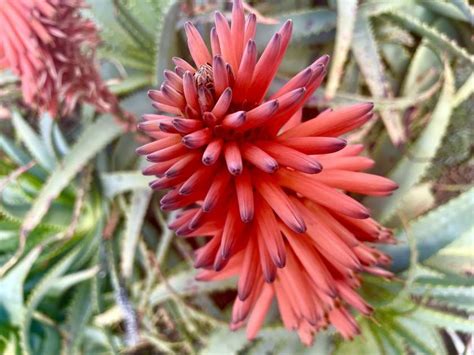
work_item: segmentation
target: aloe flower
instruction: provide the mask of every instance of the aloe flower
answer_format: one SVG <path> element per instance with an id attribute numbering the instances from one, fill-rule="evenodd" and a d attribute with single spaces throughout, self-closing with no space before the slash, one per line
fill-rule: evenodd
<path id="1" fill-rule="evenodd" d="M 373 104 L 365 103 L 328 111 L 302 123 L 302 107 L 321 83 L 327 70 L 328 56 L 321 57 L 272 94 L 267 93 L 289 43 L 292 30 L 292 21 L 287 21 L 271 39 L 262 54 L 258 56 L 255 41 L 256 17 L 252 14 L 245 18 L 241 0 L 234 0 L 231 26 L 220 12 L 215 14 L 215 25 L 210 34 L 211 52 L 192 23 L 184 25 L 194 66 L 180 58 L 174 58 L 175 71 L 165 71 L 165 80 L 160 89 L 148 92 L 155 108 L 166 114 L 148 114 L 138 126 L 154 140 L 138 149 L 152 163 L 143 172 L 158 178 L 150 184 L 154 190 L 169 189 L 160 202 L 164 211 L 184 209 L 170 227 L 180 235 L 188 237 L 205 236 L 210 237 L 204 246 L 196 251 L 195 267 L 205 269 L 197 276 L 202 280 L 215 280 L 238 275 L 238 294 L 233 308 L 231 328 L 235 329 L 247 323 L 248 338 L 255 338 L 275 295 L 282 319 L 287 329 L 297 329 L 303 342 L 309 344 L 317 329 L 333 324 L 345 338 L 352 338 L 359 330 L 349 310 L 349 306 L 367 315 L 372 311 L 355 290 L 361 283 L 360 272 L 390 277 L 389 273 L 378 266 L 389 262 L 389 258 L 374 248 L 371 244 L 392 242 L 391 233 L 371 219 L 369 210 L 344 192 L 381 196 L 390 194 L 398 186 L 388 179 L 361 172 L 373 166 L 373 160 L 359 156 L 364 147 L 349 144 L 339 136 L 362 125 L 372 117 Z"/>
<path id="2" fill-rule="evenodd" d="M 99 74 L 94 62 L 94 52 L 99 40 L 96 28 L 92 21 L 82 18 L 79 11 L 84 5 L 82 0 L 2 0 L 0 10 L 0 68 L 10 68 L 21 80 L 23 98 L 26 104 L 36 109 L 56 115 L 59 110 L 64 114 L 70 113 L 78 102 L 87 102 L 104 112 L 112 111 L 117 105 L 115 97 L 108 91 Z"/>

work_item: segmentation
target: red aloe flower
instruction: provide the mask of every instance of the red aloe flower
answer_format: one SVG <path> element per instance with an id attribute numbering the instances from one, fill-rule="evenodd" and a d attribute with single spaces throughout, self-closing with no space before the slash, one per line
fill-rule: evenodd
<path id="1" fill-rule="evenodd" d="M 236 329 L 248 319 L 248 336 L 253 339 L 261 326 L 272 299 L 276 295 L 284 325 L 290 329 L 298 329 L 304 343 L 310 343 L 315 330 L 331 323 L 348 339 L 357 333 L 357 325 L 347 309 L 349 305 L 367 315 L 371 310 L 354 290 L 360 283 L 359 273 L 363 271 L 384 276 L 391 275 L 376 265 L 389 262 L 388 257 L 364 243 L 392 242 L 391 233 L 369 218 L 369 210 L 342 191 L 374 195 L 388 195 L 398 186 L 386 178 L 360 172 L 373 166 L 373 160 L 359 156 L 363 146 L 346 146 L 346 141 L 337 137 L 360 126 L 372 117 L 372 104 L 361 104 L 334 110 L 328 110 L 301 124 L 302 107 L 320 84 L 326 72 L 328 57 L 324 56 L 302 71 L 266 100 L 267 93 L 291 38 L 292 22 L 288 20 L 272 38 L 258 59 L 254 39 L 257 18 L 252 14 L 245 19 L 241 0 L 235 0 L 230 28 L 223 14 L 216 12 L 216 26 L 211 32 L 212 56 L 195 27 L 190 22 L 185 25 L 189 48 L 196 68 L 182 59 L 174 57 L 175 71 L 165 71 L 165 80 L 160 90 L 149 93 L 155 107 L 169 115 L 147 114 L 139 127 L 155 140 L 137 149 L 152 163 L 143 173 L 159 177 L 150 186 L 155 189 L 171 189 L 161 200 L 162 210 L 186 209 L 170 226 L 179 236 L 211 236 L 206 245 L 196 251 L 195 267 L 207 269 L 198 276 L 202 280 L 220 279 L 236 274 L 240 275 L 231 326 Z"/>
<path id="2" fill-rule="evenodd" d="M 30 106 L 55 115 L 59 109 L 65 114 L 71 112 L 79 101 L 91 103 L 99 110 L 104 112 L 112 111 L 117 105 L 115 97 L 110 93 L 101 79 L 94 62 L 94 51 L 99 41 L 96 29 L 92 21 L 80 17 L 79 11 L 84 5 L 82 0 L 3 0 L 0 9 L 0 68 L 5 67 L 10 68 L 21 80 L 24 102 Z"/>

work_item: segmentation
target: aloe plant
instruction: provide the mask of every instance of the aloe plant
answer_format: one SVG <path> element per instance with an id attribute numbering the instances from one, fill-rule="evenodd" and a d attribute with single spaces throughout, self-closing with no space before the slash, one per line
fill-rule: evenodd
<path id="1" fill-rule="evenodd" d="M 249 2 L 260 15 L 256 46 L 260 49 L 283 20 L 289 18 L 294 20 L 294 34 L 291 46 L 271 90 L 275 91 L 290 77 L 320 54 L 332 54 L 332 62 L 324 88 L 312 97 L 305 109 L 310 113 L 361 101 L 373 101 L 377 117 L 358 131 L 346 137 L 351 143 L 365 143 L 366 153 L 377 162 L 374 172 L 386 175 L 397 182 L 400 188 L 388 199 L 365 199 L 374 217 L 392 227 L 398 243 L 383 248 L 392 258 L 391 270 L 396 273 L 395 280 L 381 280 L 366 275 L 360 293 L 375 307 L 372 318 L 359 317 L 362 335 L 347 343 L 330 328 L 318 335 L 312 347 L 303 347 L 295 335 L 286 331 L 272 310 L 258 339 L 249 343 L 242 331 L 230 332 L 227 321 L 235 291 L 235 279 L 204 284 L 195 280 L 191 254 L 200 244 L 176 237 L 166 226 L 174 217 L 159 210 L 159 196 L 148 189 L 149 179 L 142 176 L 143 161 L 133 153 L 144 137 L 112 116 L 101 114 L 84 104 L 68 117 L 57 120 L 30 110 L 22 104 L 17 78 L 8 70 L 0 70 L 0 117 L 0 158 L 0 353 L 13 354 L 185 353 L 218 354 L 397 354 L 420 353 L 432 354 L 467 353 L 472 351 L 474 288 L 473 270 L 474 194 L 472 183 L 472 122 L 474 83 L 474 57 L 471 39 L 474 11 L 466 0 L 340 1 L 270 0 Z M 102 77 L 137 123 L 144 112 L 151 112 L 145 91 L 162 83 L 162 70 L 172 68 L 172 56 L 185 56 L 184 21 L 191 20 L 199 30 L 209 30 L 213 10 L 229 11 L 226 2 L 161 0 L 88 0 L 84 14 L 97 22 L 102 39 L 99 51 Z"/>

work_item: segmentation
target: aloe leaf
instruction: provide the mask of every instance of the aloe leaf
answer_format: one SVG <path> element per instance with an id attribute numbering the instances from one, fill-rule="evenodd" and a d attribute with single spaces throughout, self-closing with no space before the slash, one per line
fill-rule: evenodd
<path id="1" fill-rule="evenodd" d="M 420 216 L 427 211 L 433 208 L 436 202 L 435 197 L 432 190 L 434 184 L 427 182 L 418 185 L 412 188 L 411 192 L 404 198 L 403 213 L 406 220 L 411 220 L 416 218 Z"/>
<path id="2" fill-rule="evenodd" d="M 14 355 L 18 354 L 17 347 L 17 342 L 14 335 L 12 334 L 11 334 L 8 339 L 2 336 L 0 336 L 0 350 L 4 351 L 4 354 L 9 355 Z M 1 346 L 2 345 L 5 344 L 3 350 Z"/>
<path id="3" fill-rule="evenodd" d="M 437 304 L 446 306 L 451 309 L 460 310 L 471 312 L 474 310 L 474 287 L 471 285 L 450 285 L 450 277 L 449 275 L 444 278 L 438 284 L 434 282 L 431 284 L 424 284 L 420 282 L 415 283 L 411 288 L 410 292 L 414 295 L 422 297 L 429 297 L 431 301 Z"/>
<path id="4" fill-rule="evenodd" d="M 392 330 L 400 334 L 403 338 L 405 343 L 413 349 L 424 354 L 439 355 L 444 347 L 444 346 L 437 333 L 425 323 L 416 322 L 413 317 L 413 313 L 409 313 L 409 317 L 395 317 Z M 441 342 L 441 349 L 439 348 Z"/>
<path id="5" fill-rule="evenodd" d="M 283 77 L 291 78 L 298 72 L 299 68 L 303 68 L 309 66 L 311 63 L 311 59 L 313 56 L 314 50 L 306 45 L 302 44 L 295 45 L 291 45 L 286 52 L 282 62 L 278 70 L 279 74 Z"/>
<path id="6" fill-rule="evenodd" d="M 17 111 L 12 111 L 12 122 L 15 128 L 15 130 L 35 161 L 47 170 L 50 171 L 55 168 L 55 158 L 49 152 L 47 147 L 40 137 L 36 134 L 32 128 L 22 117 Z"/>
<path id="7" fill-rule="evenodd" d="M 290 18 L 293 22 L 292 45 L 305 44 L 314 44 L 314 39 L 319 35 L 334 30 L 337 24 L 337 16 L 335 11 L 325 8 L 317 8 L 312 10 L 305 10 L 286 13 L 285 15 L 278 17 L 279 24 L 273 25 L 261 25 L 257 27 L 256 42 L 258 46 L 263 46 L 270 38 L 281 26 L 283 22 Z"/>
<path id="8" fill-rule="evenodd" d="M 3 217 L 0 221 L 0 253 L 7 251 L 13 251 L 17 245 L 18 233 L 18 224 L 8 220 L 3 220 Z"/>
<path id="9" fill-rule="evenodd" d="M 435 305 L 452 310 L 463 312 L 467 312 L 472 314 L 474 311 L 474 298 L 471 296 L 474 292 L 474 288 L 469 288 L 467 296 L 461 295 L 439 295 L 433 296 L 432 301 Z"/>
<path id="10" fill-rule="evenodd" d="M 103 173 L 101 176 L 101 181 L 103 189 L 105 194 L 108 198 L 112 198 L 119 194 L 130 191 L 148 188 L 149 183 L 152 181 L 152 178 L 145 176 L 139 171 L 122 171 L 124 172 Z"/>
<path id="11" fill-rule="evenodd" d="M 111 92 L 119 96 L 126 95 L 132 92 L 143 88 L 148 86 L 152 84 L 151 76 L 145 73 L 131 75 L 123 79 L 117 79 L 117 82 L 109 86 Z"/>
<path id="12" fill-rule="evenodd" d="M 168 229 L 168 224 L 175 219 L 177 215 L 177 211 L 173 211 L 169 213 L 166 220 L 164 219 L 163 214 L 159 207 L 155 205 L 153 208 L 155 216 L 158 220 L 163 231 L 160 237 L 160 240 L 157 248 L 156 249 L 156 258 L 158 263 L 160 264 L 164 261 L 170 246 L 173 238 L 175 234 L 169 227 Z"/>
<path id="13" fill-rule="evenodd" d="M 22 233 L 25 235 L 38 225 L 45 214 L 46 214 L 51 203 L 85 165 L 92 158 L 108 144 L 122 133 L 122 128 L 117 124 L 112 116 L 103 116 L 94 123 L 87 127 L 70 151 L 63 159 L 62 163 L 56 168 L 48 179 L 26 216 L 22 226 Z"/>
<path id="14" fill-rule="evenodd" d="M 123 237 L 122 236 L 121 251 L 121 266 L 122 276 L 125 278 L 130 278 L 132 274 L 135 256 L 136 251 L 141 229 L 147 209 L 152 193 L 151 189 L 147 188 L 142 190 L 136 190 L 132 193 L 130 205 L 126 215 L 126 224 Z"/>
<path id="15" fill-rule="evenodd" d="M 209 336 L 206 346 L 201 350 L 200 354 L 204 355 L 207 354 L 220 354 L 237 355 L 240 351 L 244 349 L 248 342 L 246 337 L 245 330 L 232 331 L 227 328 L 219 327 L 214 330 Z"/>
<path id="16" fill-rule="evenodd" d="M 123 99 L 121 102 L 122 108 L 128 112 L 134 113 L 135 117 L 140 117 L 144 114 L 152 112 L 153 110 L 152 106 L 147 94 L 148 89 L 144 89 L 136 92 Z"/>
<path id="17" fill-rule="evenodd" d="M 417 48 L 408 67 L 408 71 L 404 77 L 401 92 L 403 96 L 414 95 L 424 90 L 432 85 L 436 82 L 438 77 L 440 77 L 443 70 L 443 65 L 438 56 L 429 45 L 429 43 L 425 38 Z"/>
<path id="18" fill-rule="evenodd" d="M 349 52 L 356 18 L 357 8 L 357 0 L 351 0 L 347 1 L 343 0 L 338 0 L 337 11 L 337 27 L 335 47 L 333 52 L 333 56 L 328 81 L 326 87 L 326 96 L 331 99 L 337 91 L 342 75 L 343 67 Z"/>
<path id="19" fill-rule="evenodd" d="M 84 330 L 84 347 L 89 350 L 84 352 L 84 354 L 117 354 L 119 353 L 118 349 L 125 347 L 121 338 L 115 335 L 109 335 L 106 330 L 95 327 L 88 326 Z"/>
<path id="20" fill-rule="evenodd" d="M 52 133 L 54 122 L 51 116 L 47 113 L 44 113 L 39 119 L 39 128 L 42 142 L 43 142 L 50 156 L 54 158 L 54 160 L 56 160 L 54 148 L 53 149 Z"/>
<path id="21" fill-rule="evenodd" d="M 331 101 L 327 101 L 324 97 L 325 90 L 321 89 L 313 95 L 307 105 L 309 107 L 315 107 L 319 105 L 327 105 L 331 107 L 338 107 L 363 102 L 371 101 L 380 110 L 403 110 L 424 102 L 436 94 L 439 90 L 441 81 L 435 81 L 432 85 L 422 92 L 418 93 L 411 93 L 408 95 L 395 98 L 376 98 L 347 92 L 339 91 Z"/>
<path id="22" fill-rule="evenodd" d="M 425 324 L 456 331 L 464 332 L 469 334 L 474 332 L 474 322 L 456 315 L 451 314 L 436 310 L 431 309 L 424 307 L 420 307 L 411 314 L 411 318 L 421 324 Z"/>
<path id="23" fill-rule="evenodd" d="M 442 91 L 432 115 L 430 122 L 422 132 L 410 152 L 401 159 L 389 176 L 393 180 L 399 184 L 399 188 L 390 196 L 382 199 L 370 198 L 366 199 L 366 204 L 373 212 L 373 216 L 379 219 L 383 222 L 388 220 L 393 216 L 403 203 L 403 198 L 422 178 L 430 166 L 432 160 L 435 156 L 447 129 L 452 111 L 452 100 L 454 93 L 454 81 L 453 74 L 449 66 L 446 62 L 445 67 L 445 77 Z"/>
<path id="24" fill-rule="evenodd" d="M 459 89 L 454 96 L 453 101 L 453 107 L 456 108 L 471 96 L 474 94 L 474 74 L 471 74 L 464 84 Z"/>
<path id="25" fill-rule="evenodd" d="M 359 13 L 356 20 L 352 43 L 352 50 L 360 70 L 363 75 L 368 86 L 372 94 L 375 98 L 381 98 L 389 96 L 386 79 L 382 63 L 378 51 L 376 42 L 371 28 L 370 19 Z M 394 110 L 384 109 L 380 110 L 380 112 L 383 122 L 392 141 L 396 146 L 405 141 L 405 135 L 401 120 L 400 114 Z"/>
<path id="26" fill-rule="evenodd" d="M 411 57 L 411 53 L 406 49 L 404 45 L 396 43 L 383 43 L 381 46 L 381 51 L 383 58 L 387 64 L 391 74 L 393 78 L 391 81 L 391 86 L 397 93 L 401 84 L 400 80 L 397 78 L 403 77 L 410 62 Z"/>
<path id="27" fill-rule="evenodd" d="M 115 50 L 105 48 L 100 51 L 102 56 L 111 60 L 116 60 L 122 65 L 134 70 L 138 71 L 142 71 L 148 73 L 152 73 L 151 63 L 147 62 L 142 58 L 138 58 L 132 54 L 136 49 L 127 49 L 122 52 Z"/>
<path id="28" fill-rule="evenodd" d="M 106 311 L 94 317 L 93 324 L 99 327 L 105 327 L 113 325 L 119 323 L 123 320 L 124 316 L 123 312 L 122 311 L 118 306 L 114 306 L 112 307 Z"/>
<path id="29" fill-rule="evenodd" d="M 369 324 L 379 344 L 379 346 L 382 350 L 384 355 L 397 355 L 404 354 L 406 351 L 403 337 L 399 334 L 393 331 L 387 326 L 373 324 Z"/>
<path id="30" fill-rule="evenodd" d="M 92 315 L 92 304 L 89 299 L 91 294 L 91 282 L 82 283 L 78 288 L 75 289 L 71 304 L 68 308 L 67 317 L 68 337 L 66 346 L 68 354 L 78 354 L 80 345 L 84 338 L 84 329 Z"/>
<path id="31" fill-rule="evenodd" d="M 431 42 L 431 43 L 442 51 L 446 51 L 452 54 L 470 62 L 470 63 L 474 63 L 474 56 L 468 53 L 465 48 L 459 46 L 455 41 L 451 39 L 445 34 L 439 31 L 435 28 L 417 19 L 417 18 L 406 13 L 393 12 L 386 16 L 396 23 L 416 33 Z"/>
<path id="32" fill-rule="evenodd" d="M 53 139 L 54 145 L 57 149 L 61 156 L 65 155 L 69 152 L 70 148 L 59 127 L 56 123 L 53 128 Z"/>
<path id="33" fill-rule="evenodd" d="M 0 319 L 4 321 L 7 320 L 11 325 L 21 326 L 25 312 L 23 294 L 23 286 L 28 273 L 41 252 L 41 248 L 37 247 L 30 251 L 28 255 L 26 256 L 3 277 L 0 280 L 0 301 Z"/>
<path id="34" fill-rule="evenodd" d="M 315 334 L 315 337 L 312 346 L 304 346 L 295 332 L 290 332 L 286 329 L 282 327 L 273 327 L 269 326 L 262 329 L 259 333 L 256 346 L 253 346 L 247 353 L 250 355 L 256 355 L 272 353 L 276 355 L 295 354 L 301 355 L 322 354 L 332 354 L 334 345 L 331 338 L 331 331 L 325 331 L 321 330 Z"/>
<path id="35" fill-rule="evenodd" d="M 32 291 L 28 298 L 21 325 L 20 334 L 22 350 L 27 354 L 32 354 L 30 346 L 30 329 L 33 313 L 43 298 L 62 274 L 64 274 L 71 265 L 81 250 L 81 248 L 76 248 L 60 260 L 55 266 L 50 269 Z"/>
<path id="36" fill-rule="evenodd" d="M 417 248 L 419 256 L 417 261 L 422 262 L 439 251 L 439 250 L 463 235 L 464 232 L 472 228 L 473 222 L 471 217 L 474 206 L 474 189 L 471 189 L 434 210 L 410 224 L 409 229 L 398 234 L 397 239 L 402 241 L 406 240 L 406 233 L 410 233 L 417 242 Z M 401 244 L 397 245 L 380 247 L 393 258 L 391 269 L 396 272 L 406 270 L 409 265 L 410 251 L 408 245 L 399 243 Z"/>
<path id="37" fill-rule="evenodd" d="M 152 33 L 148 31 L 148 29 L 142 25 L 141 21 L 137 20 L 130 10 L 123 3 L 122 5 L 122 0 L 113 0 L 113 3 L 116 10 L 116 15 L 119 22 L 123 27 L 135 41 L 138 45 L 143 45 L 145 49 L 153 48 L 153 44 L 154 42 Z"/>
<path id="38" fill-rule="evenodd" d="M 377 339 L 370 327 L 367 320 L 360 320 L 359 324 L 361 332 L 361 336 L 356 337 L 352 342 L 342 341 L 338 343 L 334 352 L 334 355 L 357 354 L 383 355 L 382 349 L 380 349 Z"/>
<path id="39" fill-rule="evenodd" d="M 18 147 L 8 138 L 0 134 L 0 149 L 13 161 L 17 164 L 21 166 L 25 165 L 32 160 L 30 156 L 22 149 Z"/>
<path id="40" fill-rule="evenodd" d="M 466 230 L 457 240 L 440 250 L 437 254 L 426 260 L 425 264 L 435 269 L 447 273 L 466 275 L 472 271 L 474 260 L 474 224 L 470 229 Z"/>
<path id="41" fill-rule="evenodd" d="M 356 62 L 351 56 L 346 66 L 342 80 L 342 82 L 340 86 L 342 91 L 356 93 L 359 91 L 360 77 L 360 72 Z"/>
<path id="42" fill-rule="evenodd" d="M 365 16 L 375 16 L 398 9 L 405 7 L 408 7 L 416 3 L 416 0 L 400 0 L 396 1 L 376 0 L 369 0 L 363 2 L 360 6 L 359 12 Z"/>
<path id="43" fill-rule="evenodd" d="M 171 58 L 177 55 L 179 49 L 178 48 L 179 40 L 178 33 L 176 29 L 176 22 L 178 21 L 180 12 L 180 6 L 179 2 L 172 0 L 167 0 L 160 4 L 159 13 L 155 18 L 155 38 L 156 43 L 155 58 L 156 65 L 155 66 L 155 75 L 153 76 L 156 80 L 155 84 L 163 82 L 163 74 L 164 70 L 170 67 L 172 63 Z"/>
<path id="44" fill-rule="evenodd" d="M 48 292 L 48 295 L 53 296 L 59 296 L 72 287 L 78 284 L 88 280 L 92 278 L 97 275 L 99 269 L 96 265 L 96 267 L 92 267 L 88 269 L 79 271 L 74 273 L 63 276 L 57 280 L 57 281 L 53 286 Z"/>
<path id="45" fill-rule="evenodd" d="M 417 0 L 422 6 L 426 7 L 439 15 L 447 17 L 454 20 L 461 21 L 469 22 L 469 18 L 465 16 L 465 15 L 457 6 L 452 3 L 442 1 L 422 0 Z"/>
<path id="46" fill-rule="evenodd" d="M 203 293 L 226 290 L 235 287 L 235 280 L 232 278 L 224 281 L 204 282 L 197 281 L 195 277 L 198 271 L 194 270 L 185 270 L 167 278 L 167 284 L 174 290 L 175 294 L 182 296 L 188 296 Z M 166 284 L 162 282 L 154 288 L 149 298 L 150 305 L 156 305 L 165 301 L 171 298 L 172 294 Z"/>
<path id="47" fill-rule="evenodd" d="M 104 45 L 100 48 L 99 53 L 102 57 L 108 58 L 112 61 L 118 61 L 123 65 L 150 73 L 153 71 L 153 56 L 151 55 L 153 50 L 153 37 L 148 38 L 148 42 L 143 40 L 124 18 L 122 14 L 118 14 L 112 0 L 87 0 L 92 10 L 88 12 L 98 25 L 101 31 L 101 36 L 104 41 Z M 145 50 L 137 44 L 141 43 Z"/>
<path id="48" fill-rule="evenodd" d="M 474 12 L 467 1 L 465 0 L 452 0 L 452 4 L 458 8 L 464 15 L 471 25 L 474 23 Z"/>
<path id="49" fill-rule="evenodd" d="M 61 353 L 61 338 L 58 330 L 49 325 L 43 324 L 42 328 L 41 328 L 44 333 L 41 344 L 41 347 L 38 349 L 35 348 L 35 355 L 44 355 L 57 354 Z"/>

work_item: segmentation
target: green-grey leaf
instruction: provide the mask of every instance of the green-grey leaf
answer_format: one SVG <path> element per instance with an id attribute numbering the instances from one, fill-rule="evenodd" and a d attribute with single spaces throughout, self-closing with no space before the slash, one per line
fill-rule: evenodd
<path id="1" fill-rule="evenodd" d="M 430 121 L 408 154 L 403 157 L 390 174 L 391 179 L 399 184 L 399 188 L 391 196 L 384 198 L 370 198 L 366 199 L 366 204 L 373 212 L 373 216 L 379 219 L 383 222 L 389 220 L 396 212 L 403 202 L 403 198 L 410 190 L 414 186 L 419 182 L 426 172 L 439 147 L 447 129 L 452 111 L 452 100 L 454 93 L 454 81 L 453 74 L 449 66 L 446 62 L 445 67 L 445 77 L 442 92 L 433 113 Z"/>
<path id="2" fill-rule="evenodd" d="M 60 295 L 72 287 L 80 283 L 90 279 L 96 275 L 99 270 L 100 269 L 96 266 L 88 269 L 79 271 L 74 273 L 63 276 L 56 281 L 56 282 L 48 292 L 48 295 L 53 296 L 58 296 Z"/>
<path id="3" fill-rule="evenodd" d="M 81 250 L 81 248 L 76 248 L 60 260 L 56 265 L 52 267 L 35 287 L 29 296 L 27 302 L 23 320 L 21 325 L 20 336 L 23 349 L 26 354 L 31 354 L 30 343 L 29 339 L 31 322 L 33 317 L 33 313 L 43 298 L 58 280 L 61 275 L 65 273 Z"/>
<path id="4" fill-rule="evenodd" d="M 474 23 L 474 12 L 470 6 L 467 0 L 452 0 L 452 4 L 458 8 L 464 15 L 471 25 L 471 27 Z"/>
<path id="5" fill-rule="evenodd" d="M 375 16 L 391 11 L 405 7 L 408 7 L 414 4 L 417 0 L 399 0 L 395 1 L 379 0 L 369 0 L 363 2 L 360 6 L 360 12 L 365 16 Z"/>
<path id="6" fill-rule="evenodd" d="M 426 324 L 415 322 L 412 316 L 414 314 L 410 312 L 409 317 L 397 317 L 394 319 L 392 331 L 399 333 L 403 338 L 404 342 L 412 349 L 423 354 L 436 355 L 438 354 L 438 341 L 430 328 Z"/>
<path id="7" fill-rule="evenodd" d="M 87 127 L 70 151 L 63 159 L 62 163 L 56 168 L 47 181 L 25 218 L 22 228 L 22 232 L 26 234 L 38 225 L 50 206 L 52 200 L 58 196 L 59 194 L 85 165 L 92 158 L 105 146 L 122 133 L 122 129 L 115 121 L 114 117 L 108 115 L 100 118 L 94 123 Z"/>
<path id="8" fill-rule="evenodd" d="M 119 194 L 130 191 L 148 188 L 148 184 L 152 181 L 152 177 L 145 176 L 139 171 L 124 171 L 122 172 L 105 173 L 101 175 L 101 180 L 105 195 L 109 198 L 112 198 Z"/>
<path id="9" fill-rule="evenodd" d="M 274 33 L 281 27 L 282 23 L 288 19 L 293 20 L 293 29 L 292 44 L 313 44 L 316 37 L 321 34 L 335 29 L 337 22 L 337 17 L 336 12 L 326 8 L 318 8 L 313 10 L 309 10 L 290 12 L 278 18 L 280 23 L 275 25 L 260 25 L 257 29 L 256 42 L 259 47 L 263 47 Z"/>
<path id="10" fill-rule="evenodd" d="M 171 58 L 177 54 L 178 48 L 178 33 L 176 29 L 176 23 L 178 22 L 180 11 L 180 4 L 178 1 L 170 0 L 166 0 L 161 5 L 159 11 L 159 15 L 155 17 L 155 26 L 156 48 L 155 59 L 156 63 L 154 76 L 156 80 L 155 84 L 163 82 L 163 71 L 171 66 Z"/>
<path id="11" fill-rule="evenodd" d="M 460 274 L 465 275 L 473 271 L 474 263 L 474 223 L 471 228 L 467 230 L 455 241 L 439 251 L 437 254 L 425 261 L 425 264 L 437 270 L 440 270 L 447 273 Z"/>
<path id="12" fill-rule="evenodd" d="M 201 350 L 200 354 L 205 355 L 219 355 L 223 354 L 230 355 L 237 355 L 247 344 L 247 340 L 246 335 L 244 330 L 235 331 L 231 331 L 227 328 L 222 327 L 220 328 L 216 328 L 210 335 L 207 342 L 206 346 Z"/>
<path id="13" fill-rule="evenodd" d="M 62 156 L 66 155 L 69 151 L 70 149 L 69 145 L 60 130 L 59 126 L 56 123 L 53 128 L 53 139 L 55 147 L 57 148 L 59 152 Z"/>
<path id="14" fill-rule="evenodd" d="M 455 108 L 458 106 L 474 94 L 474 74 L 471 74 L 464 84 L 459 89 L 456 93 L 453 99 L 453 107 Z"/>
<path id="15" fill-rule="evenodd" d="M 445 16 L 457 21 L 462 21 L 469 22 L 469 17 L 465 16 L 465 14 L 457 7 L 453 4 L 448 2 L 441 1 L 423 0 L 418 0 L 420 4 L 426 7 L 436 13 L 440 15 Z"/>
<path id="16" fill-rule="evenodd" d="M 419 20 L 415 17 L 410 15 L 405 12 L 392 12 L 388 17 L 400 25 L 418 34 L 431 42 L 431 43 L 442 51 L 447 51 L 454 55 L 473 63 L 474 63 L 474 56 L 468 53 L 466 49 L 460 46 L 455 41 L 451 39 L 445 34 L 439 31 L 435 28 Z"/>
<path id="17" fill-rule="evenodd" d="M 40 136 L 37 135 L 32 128 L 15 109 L 12 113 L 12 122 L 15 128 L 16 132 L 30 153 L 38 163 L 47 170 L 52 170 L 55 166 L 55 158 L 50 153 L 45 143 L 41 140 Z"/>
<path id="18" fill-rule="evenodd" d="M 152 194 L 152 190 L 148 188 L 145 189 L 135 190 L 132 194 L 129 208 L 126 214 L 126 225 L 121 245 L 121 269 L 123 277 L 128 278 L 132 275 L 134 260 L 141 229 L 150 199 Z"/>
<path id="19" fill-rule="evenodd" d="M 224 281 L 202 282 L 196 280 L 195 278 L 197 273 L 196 270 L 187 270 L 178 273 L 168 278 L 167 282 L 172 289 L 180 296 L 187 296 L 202 293 L 206 293 L 229 289 L 235 287 L 235 280 L 232 278 Z M 172 296 L 167 285 L 164 283 L 159 283 L 153 290 L 150 296 L 150 305 L 156 305 L 168 299 Z"/>
<path id="20" fill-rule="evenodd" d="M 25 309 L 24 311 L 23 285 L 27 275 L 40 253 L 41 249 L 38 247 L 30 251 L 28 255 L 19 263 L 15 267 L 9 271 L 7 275 L 0 280 L 0 306 L 0 319 L 13 325 L 20 326 L 23 320 Z"/>
<path id="21" fill-rule="evenodd" d="M 409 233 L 416 239 L 418 252 L 419 256 L 417 261 L 421 262 L 433 255 L 445 246 L 462 236 L 465 231 L 473 227 L 472 212 L 474 208 L 474 189 L 471 189 L 444 205 L 430 212 L 413 223 L 410 224 L 408 231 L 399 232 L 397 239 L 401 241 L 407 240 L 405 233 Z M 408 245 L 399 243 L 399 245 L 385 246 L 382 249 L 392 257 L 393 261 L 391 269 L 396 272 L 404 270 L 409 266 L 410 251 Z"/>
<path id="22" fill-rule="evenodd" d="M 401 92 L 403 96 L 414 95 L 426 89 L 436 82 L 438 77 L 442 74 L 443 66 L 438 55 L 433 50 L 429 45 L 429 42 L 425 39 L 423 39 L 412 57 L 407 74 L 402 78 L 403 82 Z"/>
<path id="23" fill-rule="evenodd" d="M 53 146 L 52 137 L 52 133 L 54 122 L 52 118 L 49 113 L 46 113 L 41 115 L 39 119 L 39 126 L 41 138 L 50 156 L 54 158 L 56 161 L 55 152 Z"/>
<path id="24" fill-rule="evenodd" d="M 17 164 L 21 166 L 26 164 L 32 160 L 30 156 L 23 150 L 17 146 L 8 138 L 0 134 L 0 149 L 12 160 Z"/>
<path id="25" fill-rule="evenodd" d="M 91 282 L 87 282 L 82 284 L 75 290 L 71 305 L 68 309 L 67 326 L 68 324 L 68 335 L 67 344 L 68 354 L 75 354 L 79 353 L 79 346 L 83 340 L 85 327 L 92 314 L 92 302 L 90 302 L 91 288 Z"/>
<path id="26" fill-rule="evenodd" d="M 382 355 L 383 353 L 379 347 L 377 341 L 376 337 L 371 329 L 368 323 L 372 320 L 360 320 L 361 336 L 356 337 L 353 341 L 340 341 L 336 347 L 334 355 L 361 354 Z"/>
<path id="27" fill-rule="evenodd" d="M 411 314 L 411 318 L 423 324 L 429 324 L 441 328 L 445 328 L 457 331 L 468 333 L 474 333 L 474 322 L 456 315 L 451 314 L 436 310 L 431 309 L 424 307 L 420 307 Z"/>
<path id="28" fill-rule="evenodd" d="M 126 95 L 136 90 L 141 88 L 146 87 L 152 84 L 152 78 L 146 73 L 141 73 L 139 74 L 131 75 L 123 79 L 119 79 L 115 82 L 109 87 L 111 91 L 115 94 L 120 96 L 122 95 Z"/>
<path id="29" fill-rule="evenodd" d="M 371 26 L 370 20 L 359 12 L 356 19 L 352 43 L 352 50 L 357 63 L 374 98 L 381 98 L 389 96 L 385 74 L 381 59 L 378 52 L 377 45 Z M 386 109 L 382 109 L 380 112 L 382 119 L 389 135 L 393 143 L 397 145 L 405 141 L 405 137 L 404 128 L 403 128 L 400 114 L 394 110 Z"/>

